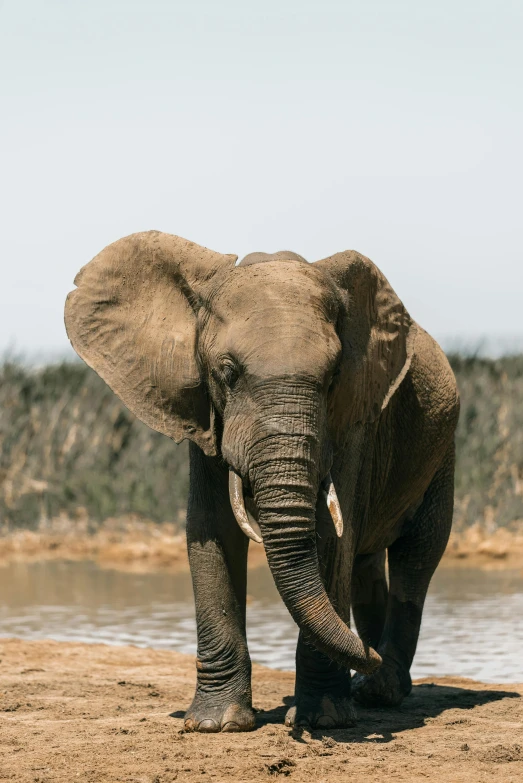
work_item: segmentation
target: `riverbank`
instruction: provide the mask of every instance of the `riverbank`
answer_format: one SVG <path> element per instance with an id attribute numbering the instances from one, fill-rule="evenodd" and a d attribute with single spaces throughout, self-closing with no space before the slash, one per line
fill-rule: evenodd
<path id="1" fill-rule="evenodd" d="M 46 528 L 38 531 L 18 530 L 0 536 L 0 565 L 12 562 L 31 562 L 54 559 L 81 560 L 92 560 L 102 566 L 140 572 L 161 570 L 176 571 L 188 570 L 185 536 L 178 528 L 171 524 L 160 525 L 131 518 L 108 520 L 92 533 L 63 517 L 56 520 Z M 473 525 L 462 533 L 452 533 L 441 566 L 480 567 L 492 569 L 503 568 L 512 569 L 523 568 L 523 524 L 510 529 L 502 528 L 489 532 L 479 525 Z M 263 546 L 252 544 L 249 548 L 249 567 L 254 568 L 266 563 Z"/>
<path id="2" fill-rule="evenodd" d="M 192 698 L 195 678 L 194 658 L 170 651 L 52 642 L 28 642 L 0 639 L 0 779 L 17 783 L 71 783 L 111 783 L 116 780 L 143 783 L 268 780 L 288 776 L 297 783 L 311 780 L 378 781 L 389 779 L 412 783 L 422 778 L 463 783 L 504 779 L 504 783 L 517 783 L 523 776 L 523 685 L 487 685 L 460 678 L 433 678 L 418 681 L 400 710 L 359 710 L 358 725 L 351 729 L 293 733 L 282 724 L 293 689 L 294 674 L 253 666 L 253 697 L 257 712 L 257 729 L 249 734 L 200 735 L 183 732 L 183 713 Z"/>

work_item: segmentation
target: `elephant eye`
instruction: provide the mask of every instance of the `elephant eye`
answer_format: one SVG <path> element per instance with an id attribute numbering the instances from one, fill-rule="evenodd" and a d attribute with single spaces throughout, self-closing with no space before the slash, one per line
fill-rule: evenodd
<path id="1" fill-rule="evenodd" d="M 239 375 L 238 367 L 231 361 L 225 361 L 222 365 L 221 370 L 221 374 L 224 382 L 229 388 L 233 387 Z"/>

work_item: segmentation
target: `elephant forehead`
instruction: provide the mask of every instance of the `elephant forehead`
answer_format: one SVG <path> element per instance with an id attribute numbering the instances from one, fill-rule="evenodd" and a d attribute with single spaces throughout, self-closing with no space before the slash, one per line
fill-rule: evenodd
<path id="1" fill-rule="evenodd" d="M 332 293 L 320 274 L 307 263 L 291 261 L 277 261 L 248 267 L 244 270 L 236 269 L 212 299 L 211 306 L 215 318 L 208 320 L 204 342 L 216 356 L 226 353 L 233 355 L 254 373 L 263 376 L 278 374 L 286 375 L 300 373 L 320 375 L 328 368 L 340 350 L 340 343 L 335 328 L 338 304 L 333 300 Z"/>
<path id="2" fill-rule="evenodd" d="M 225 318 L 243 313 L 250 315 L 255 313 L 269 322 L 272 317 L 296 319 L 297 313 L 301 312 L 304 319 L 310 317 L 311 311 L 315 311 L 323 317 L 329 317 L 335 303 L 332 289 L 326 283 L 324 276 L 313 265 L 302 261 L 290 260 L 279 260 L 237 268 L 228 276 L 212 304 L 217 314 Z"/>
<path id="3" fill-rule="evenodd" d="M 312 316 L 307 319 L 293 319 L 290 314 L 271 323 L 258 313 L 247 319 L 239 319 L 227 326 L 222 344 L 223 351 L 236 357 L 251 373 L 262 376 L 273 375 L 293 375 L 299 373 L 311 376 L 322 376 L 336 360 L 341 344 L 333 326 L 324 319 Z"/>

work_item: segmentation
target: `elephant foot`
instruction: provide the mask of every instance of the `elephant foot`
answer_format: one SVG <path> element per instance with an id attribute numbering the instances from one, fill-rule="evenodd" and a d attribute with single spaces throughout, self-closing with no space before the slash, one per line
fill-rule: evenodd
<path id="1" fill-rule="evenodd" d="M 222 704 L 218 705 L 199 701 L 189 708 L 185 716 L 184 727 L 185 731 L 195 731 L 207 733 L 252 731 L 255 726 L 255 716 L 252 707 L 236 703 Z"/>
<path id="2" fill-rule="evenodd" d="M 409 672 L 401 669 L 394 665 L 384 662 L 378 670 L 369 676 L 357 674 L 352 678 L 352 691 L 355 701 L 366 707 L 398 707 L 405 697 L 411 693 L 412 683 Z"/>
<path id="3" fill-rule="evenodd" d="M 312 694 L 304 695 L 296 696 L 296 704 L 288 710 L 285 719 L 285 726 L 303 727 L 309 729 L 324 729 L 345 728 L 354 726 L 356 722 L 356 712 L 349 697 L 336 698 L 333 694 L 318 696 Z"/>

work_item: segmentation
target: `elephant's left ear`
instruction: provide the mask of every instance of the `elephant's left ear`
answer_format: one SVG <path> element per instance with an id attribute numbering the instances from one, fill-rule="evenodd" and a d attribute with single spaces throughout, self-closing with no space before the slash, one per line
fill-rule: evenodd
<path id="1" fill-rule="evenodd" d="M 370 260 L 354 251 L 346 251 L 317 262 L 318 266 L 334 280 L 341 294 L 344 304 L 339 326 L 343 353 L 339 379 L 333 393 L 333 404 L 343 426 L 375 420 L 386 406 L 406 375 L 413 356 L 416 327 L 402 303 L 384 276 Z"/>

